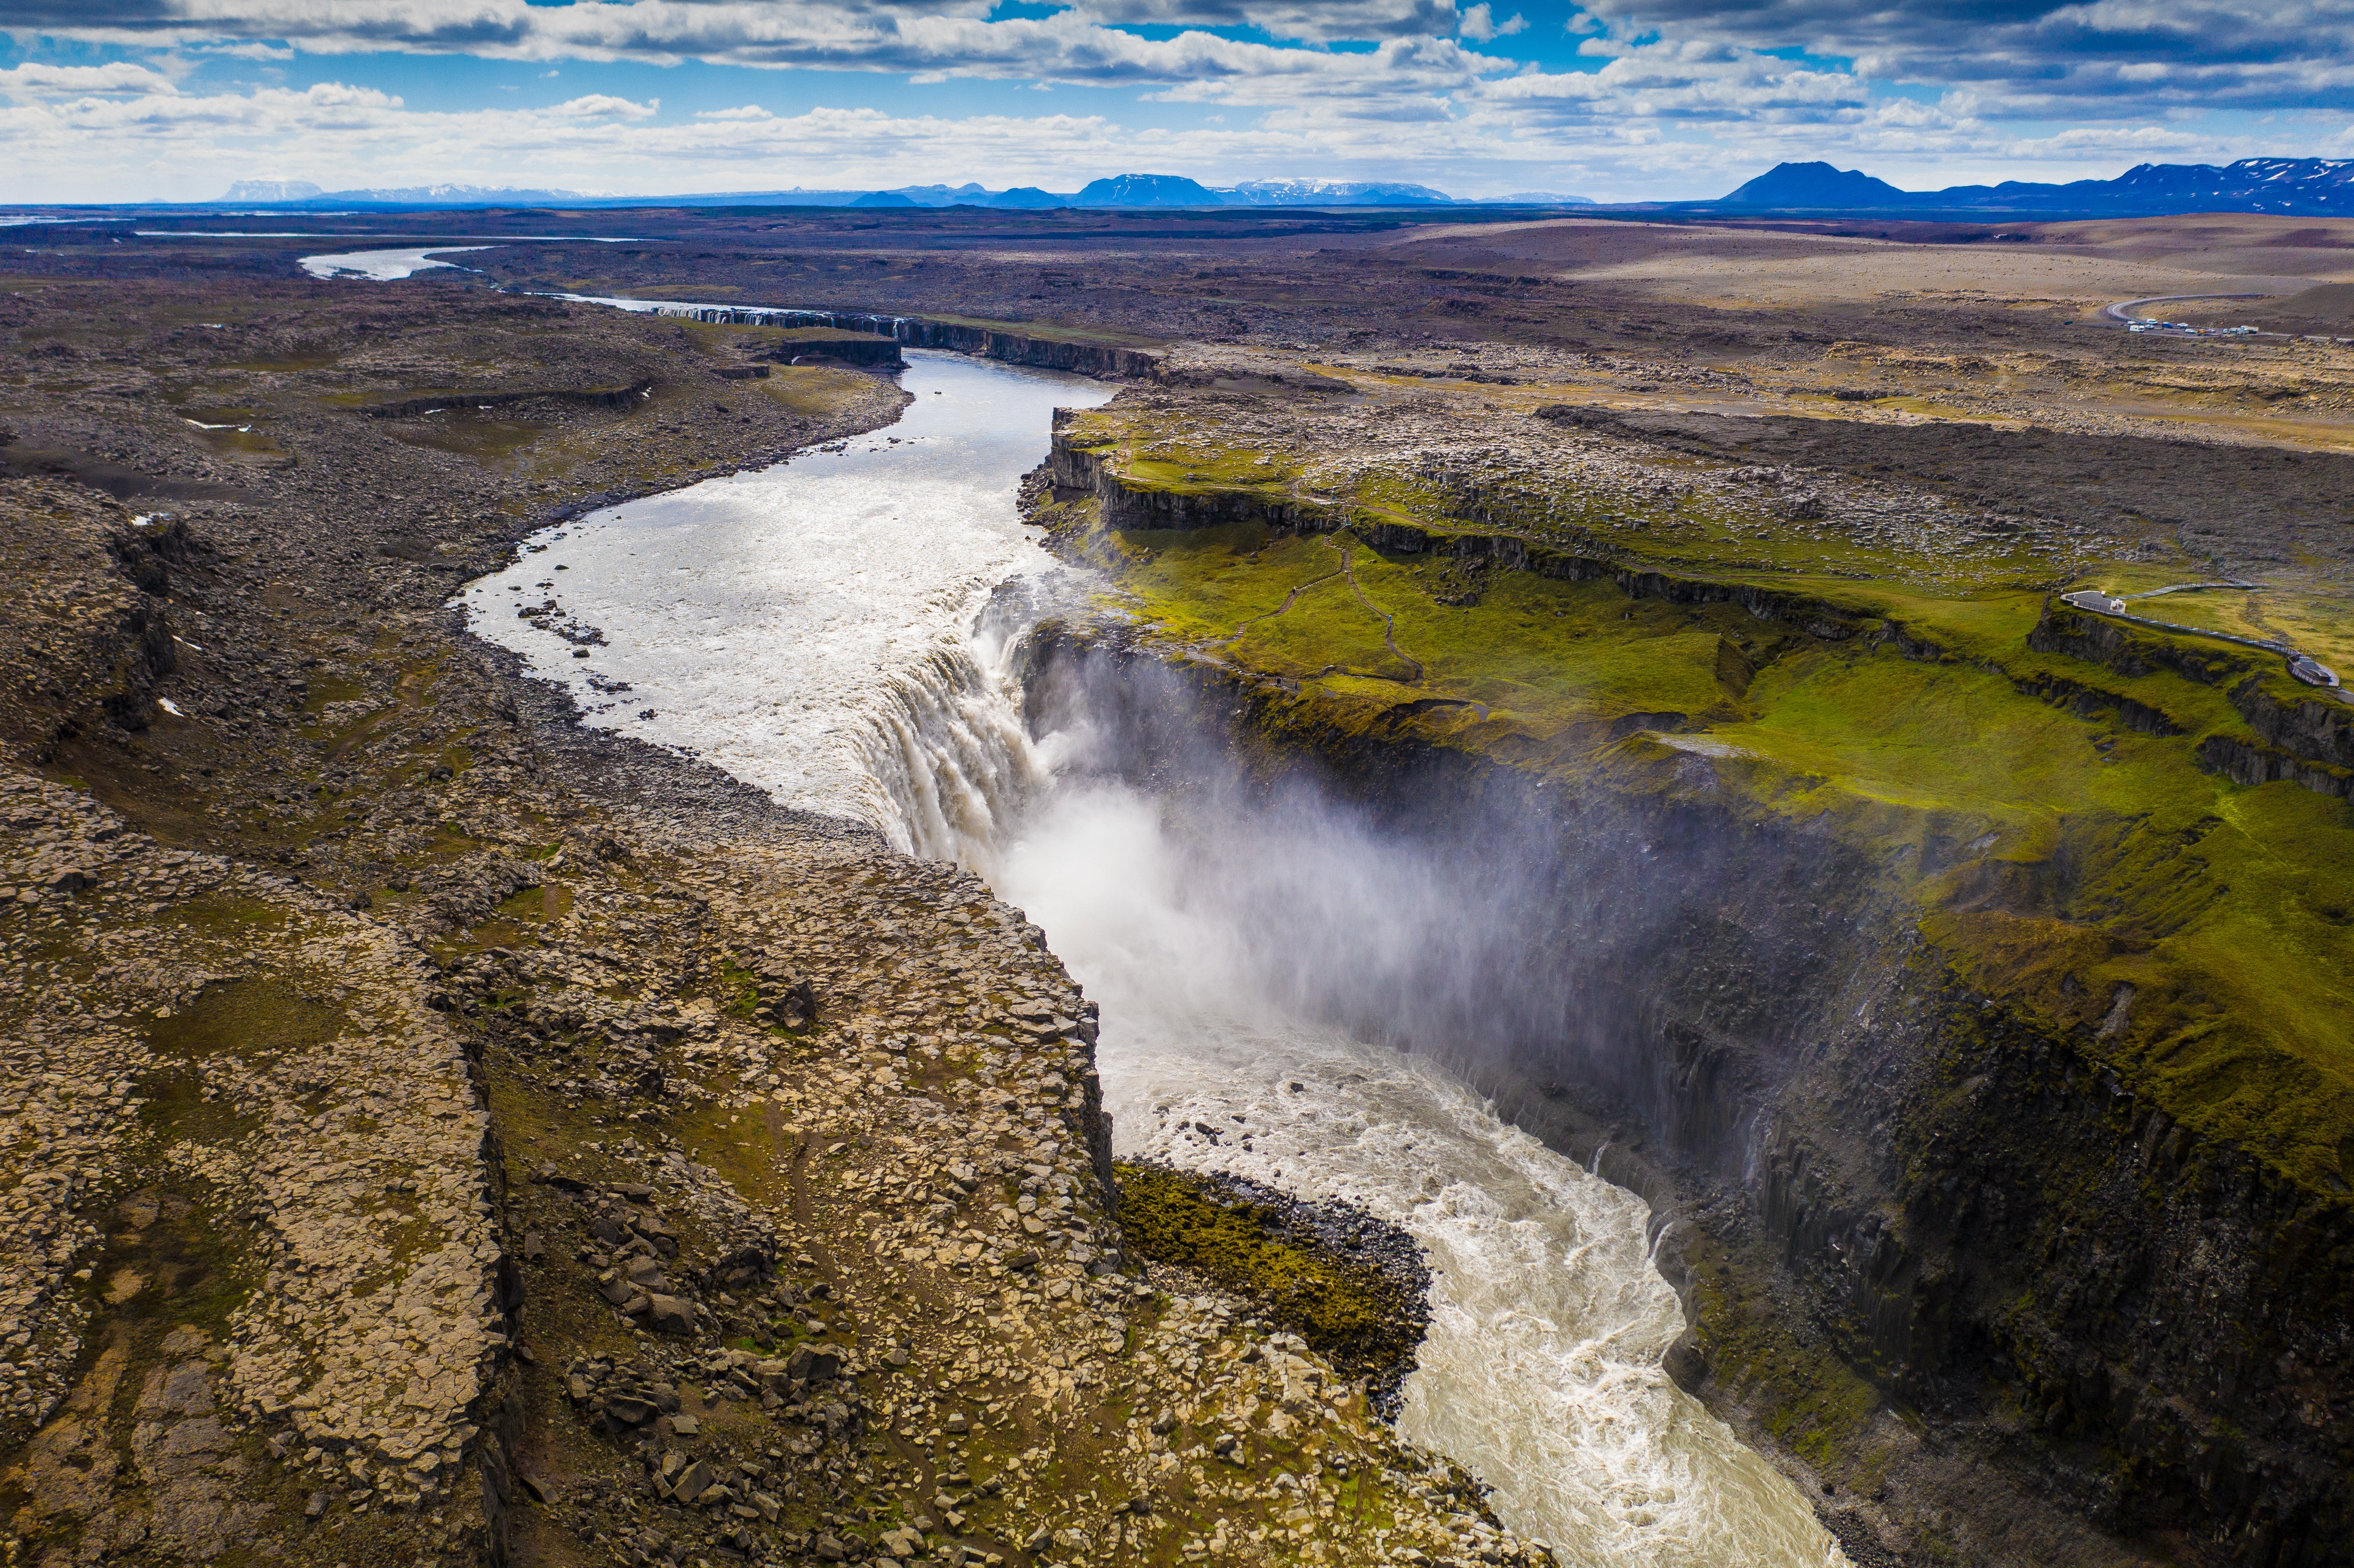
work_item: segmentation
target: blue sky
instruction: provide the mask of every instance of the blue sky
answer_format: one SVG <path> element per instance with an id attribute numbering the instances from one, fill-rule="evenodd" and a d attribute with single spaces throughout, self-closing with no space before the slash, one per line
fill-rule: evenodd
<path id="1" fill-rule="evenodd" d="M 13 154 L 0 172 L 0 201 L 202 199 L 245 177 L 305 178 L 329 189 L 449 182 L 635 194 L 965 182 L 1073 190 L 1095 176 L 1130 171 L 1185 174 L 1211 184 L 1276 177 L 1412 180 L 1468 196 L 1537 189 L 1619 199 L 1717 196 L 1780 160 L 1823 158 L 1916 188 L 1985 180 L 2111 175 L 2137 162 L 2223 161 L 2250 154 L 2354 155 L 2354 0 L 2284 0 L 2261 13 L 2219 0 L 1886 4 L 1884 0 L 1592 0 L 1592 4 L 1467 5 L 1452 0 L 0 0 L 0 122 Z"/>

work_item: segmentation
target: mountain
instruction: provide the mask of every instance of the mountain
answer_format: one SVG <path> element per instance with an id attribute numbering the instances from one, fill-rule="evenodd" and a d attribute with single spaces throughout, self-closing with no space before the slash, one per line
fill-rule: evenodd
<path id="1" fill-rule="evenodd" d="M 487 205 L 538 205 L 578 200 L 586 194 L 573 190 L 484 186 L 459 184 L 438 184 L 422 186 L 348 190 L 325 194 L 323 200 L 412 205 L 428 204 Z"/>
<path id="2" fill-rule="evenodd" d="M 1015 187 L 993 193 L 975 181 L 953 187 L 943 185 L 896 187 L 894 193 L 920 207 L 966 206 L 1011 208 L 1049 208 L 1075 205 L 1073 195 L 1052 193 L 1034 186 Z M 863 202 L 854 205 L 896 205 Z"/>
<path id="3" fill-rule="evenodd" d="M 1915 199 L 1912 194 L 1859 171 L 1840 171 L 1825 161 L 1803 164 L 1783 163 L 1722 198 L 1720 206 L 1852 208 L 1903 205 Z"/>
<path id="4" fill-rule="evenodd" d="M 1911 193 L 1856 171 L 1841 172 L 1824 163 L 1780 164 L 1707 207 L 1755 208 L 2072 217 L 2165 216 L 2201 212 L 2242 212 L 2306 216 L 2354 213 L 2354 160 L 2253 158 L 2224 165 L 2141 164 L 2115 179 L 2049 184 L 2012 181 Z"/>
<path id="5" fill-rule="evenodd" d="M 1030 185 L 992 192 L 980 184 L 909 185 L 885 190 L 791 188 L 778 190 L 627 196 L 593 196 L 578 192 L 446 184 L 400 188 L 360 188 L 327 192 L 309 182 L 260 178 L 236 181 L 220 202 L 313 210 L 381 205 L 418 207 L 545 207 L 606 208 L 670 206 L 700 207 L 767 206 L 896 207 L 977 207 L 996 208 L 1410 206 L 1452 206 L 1456 199 L 1433 187 L 1404 182 L 1346 182 L 1308 178 L 1251 180 L 1225 189 L 1207 187 L 1188 177 L 1166 175 L 1127 174 L 1094 181 L 1076 194 L 1055 193 Z M 1584 203 L 1586 198 L 1527 192 L 1503 200 L 1548 204 Z"/>
<path id="6" fill-rule="evenodd" d="M 1222 192 L 1212 192 L 1213 196 L 1223 196 L 1229 205 L 1270 206 L 1334 206 L 1448 204 L 1454 199 L 1443 192 L 1424 185 L 1400 183 L 1338 182 L 1313 179 L 1249 180 Z"/>
<path id="7" fill-rule="evenodd" d="M 518 207 L 564 205 L 596 199 L 576 191 L 483 186 L 452 184 L 395 188 L 365 188 L 326 192 L 310 182 L 272 180 L 239 180 L 220 200 L 318 207 L 381 205 L 409 207 Z"/>
<path id="8" fill-rule="evenodd" d="M 2110 184 L 2118 201 L 2174 209 L 2209 209 L 2319 215 L 2354 211 L 2354 160 L 2252 158 L 2219 168 L 2211 165 L 2139 165 Z"/>
<path id="9" fill-rule="evenodd" d="M 1204 207 L 1227 205 L 1225 196 L 1182 175 L 1126 174 L 1093 181 L 1081 189 L 1072 205 L 1083 207 Z"/>
<path id="10" fill-rule="evenodd" d="M 1538 191 L 1524 191 L 1497 196 L 1476 198 L 1481 205 L 1553 205 L 1596 206 L 1594 198 L 1583 196 Z"/>
<path id="11" fill-rule="evenodd" d="M 322 196 L 322 187 L 306 181 L 273 179 L 246 179 L 234 182 L 221 200 L 232 202 L 281 202 L 299 201 Z"/>
<path id="12" fill-rule="evenodd" d="M 943 185 L 896 187 L 894 194 L 906 197 L 913 206 L 941 207 L 956 205 L 990 205 L 990 193 L 977 182 L 969 182 L 953 188 Z"/>

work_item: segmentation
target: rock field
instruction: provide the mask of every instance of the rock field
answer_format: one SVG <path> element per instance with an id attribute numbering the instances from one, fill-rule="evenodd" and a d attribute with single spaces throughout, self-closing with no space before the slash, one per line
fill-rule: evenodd
<path id="1" fill-rule="evenodd" d="M 587 734 L 441 607 L 542 518 L 882 423 L 898 403 L 889 384 L 836 369 L 736 380 L 727 347 L 651 319 L 438 291 L 429 312 L 356 286 L 264 285 L 232 308 L 196 287 L 140 284 L 141 311 L 93 319 L 82 286 L 1 306 L 18 354 L 57 344 L 7 397 L 0 556 L 25 591 L 0 610 L 0 668 L 9 679 L 0 946 L 16 984 L 0 1001 L 1 1216 L 27 1244 L 0 1253 L 0 1508 L 16 1563 L 801 1563 L 917 1559 L 947 1563 L 1550 1562 L 1498 1525 L 1475 1478 L 1396 1442 L 1365 1390 L 1243 1299 L 1124 1247 L 1093 1060 L 1094 1014 L 1027 921 L 956 869 L 897 857 L 861 829 L 790 814 L 696 764 Z M 448 386 L 538 390 L 480 423 L 419 429 L 408 406 Z M 251 440 L 225 445 L 176 408 L 240 408 Z"/>

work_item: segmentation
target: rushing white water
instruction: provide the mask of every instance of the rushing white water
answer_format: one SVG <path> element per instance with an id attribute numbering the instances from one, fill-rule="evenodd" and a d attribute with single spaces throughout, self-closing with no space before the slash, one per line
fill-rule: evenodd
<path id="1" fill-rule="evenodd" d="M 471 588 L 465 600 L 482 634 L 510 645 L 572 690 L 591 724 L 693 752 L 795 807 L 853 818 L 880 829 L 901 849 L 995 842 L 997 806 L 1023 799 L 1043 780 L 1017 715 L 974 656 L 970 632 L 981 604 L 1011 575 L 1050 567 L 1013 506 L 1018 479 L 1039 460 L 1054 407 L 1100 404 L 1111 393 L 1095 381 L 915 351 L 902 382 L 914 399 L 890 429 L 797 455 L 788 463 L 624 504 L 533 536 L 515 566 Z M 571 628 L 592 627 L 607 640 L 579 661 L 557 633 L 517 614 L 553 599 Z"/>
<path id="2" fill-rule="evenodd" d="M 1235 909 L 1267 904 L 1236 878 L 1281 888 L 1297 873 L 1272 838 L 1230 821 L 1223 853 L 1175 832 L 1160 804 L 1119 785 L 1087 780 L 1055 790 L 984 871 L 1041 926 L 1102 1010 L 1101 1071 L 1119 1150 L 1244 1176 L 1305 1198 L 1344 1198 L 1408 1230 L 1426 1249 L 1434 1270 L 1433 1324 L 1405 1391 L 1401 1433 L 1459 1460 L 1495 1486 L 1498 1513 L 1518 1531 L 1564 1549 L 1564 1563 L 1625 1564 L 1817 1564 L 1843 1561 L 1796 1488 L 1665 1376 L 1660 1356 L 1684 1326 L 1681 1306 L 1649 1258 L 1646 1205 L 1501 1121 L 1469 1089 L 1426 1062 L 1286 1013 L 1269 995 L 1270 930 Z M 1376 900 L 1414 883 L 1413 868 L 1376 861 L 1365 889 Z M 1308 852 L 1311 874 L 1351 847 L 1345 831 Z M 1377 920 L 1352 922 L 1342 941 L 1378 940 Z M 1308 943 L 1323 962 L 1337 944 Z"/>
<path id="3" fill-rule="evenodd" d="M 913 403 L 898 427 L 781 468 L 620 507 L 541 535 L 514 568 L 468 591 L 477 625 L 574 689 L 595 722 L 695 751 L 791 804 L 874 823 L 905 849 L 968 863 L 1029 913 L 1102 1009 L 1099 1064 L 1120 1150 L 1246 1175 L 1304 1197 L 1345 1197 L 1405 1227 L 1427 1248 L 1435 1273 L 1433 1329 L 1406 1389 L 1402 1429 L 1491 1481 L 1505 1521 L 1582 1564 L 1817 1565 L 1843 1561 L 1797 1489 L 1666 1378 L 1659 1361 L 1683 1319 L 1648 1256 L 1645 1205 L 1502 1123 L 1468 1089 L 1426 1063 L 1293 1013 L 1302 970 L 1380 962 L 1462 911 L 1423 909 L 1437 885 L 1408 850 L 1381 842 L 1339 811 L 1256 815 L 1228 801 L 1205 832 L 1144 792 L 1087 766 L 1101 744 L 1082 727 L 1033 741 L 982 606 L 997 583 L 1042 566 L 1012 509 L 1016 479 L 1044 453 L 1050 406 L 1101 400 L 1093 384 L 945 356 L 910 355 Z M 507 606 L 541 604 L 551 591 L 576 639 L 599 630 L 589 658 Z"/>

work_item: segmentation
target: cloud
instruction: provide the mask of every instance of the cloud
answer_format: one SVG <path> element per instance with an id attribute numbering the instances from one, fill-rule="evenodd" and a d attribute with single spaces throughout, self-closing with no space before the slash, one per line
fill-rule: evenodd
<path id="1" fill-rule="evenodd" d="M 659 111 L 659 99 L 642 104 L 626 99 L 608 95 L 593 94 L 571 100 L 541 111 L 553 116 L 578 119 L 617 117 L 632 120 L 643 120 L 653 116 Z"/>
<path id="2" fill-rule="evenodd" d="M 1044 16 L 999 16 L 998 0 L 588 0 L 538 5 L 523 0 L 9 0 L 0 24 L 22 42 L 46 37 L 134 48 L 291 48 L 315 55 L 403 52 L 538 61 L 705 63 L 760 69 L 886 71 L 938 82 L 951 77 L 1165 90 L 1178 101 L 1254 97 L 1242 82 L 1280 83 L 1332 97 L 1350 92 L 1447 93 L 1511 64 L 1469 49 L 1526 30 L 1525 16 L 1499 18 L 1487 0 L 1073 0 Z M 1652 45 L 1766 55 L 1803 48 L 1815 73 L 1945 90 L 1978 117 L 2145 119 L 2183 111 L 2306 109 L 2341 112 L 2354 92 L 2354 0 L 1587 0 L 1565 20 L 1573 34 L 1621 49 Z M 1352 63 L 1366 52 L 1321 47 L 1345 41 L 1421 53 L 1450 39 L 1462 57 L 1443 69 L 1364 70 Z M 1214 30 L 1255 29 L 1264 41 L 1232 38 Z"/>
<path id="3" fill-rule="evenodd" d="M 239 39 L 281 42 L 316 55 L 400 51 L 525 59 L 637 60 L 667 65 L 689 60 L 756 67 L 899 70 L 949 69 L 963 74 L 1060 76 L 1109 62 L 1116 80 L 1184 69 L 1208 27 L 1254 28 L 1278 41 L 1321 43 L 1455 36 L 1462 19 L 1453 0 L 1084 0 L 1042 18 L 990 19 L 997 0 L 581 0 L 566 5 L 532 5 L 522 0 L 17 0 L 6 8 L 5 25 L 10 33 L 131 45 Z M 1119 29 L 1142 25 L 1186 29 L 1180 38 L 1151 41 Z"/>
<path id="4" fill-rule="evenodd" d="M 200 40 L 183 46 L 190 54 L 284 62 L 296 58 L 295 50 L 281 45 L 261 42 L 230 43 Z"/>
<path id="5" fill-rule="evenodd" d="M 1528 24 L 1524 16 L 1516 13 L 1500 25 L 1493 20 L 1491 5 L 1484 0 L 1479 4 L 1470 5 L 1462 12 L 1458 26 L 1461 37 L 1482 42 L 1490 41 L 1496 37 L 1515 35 L 1527 30 Z"/>
<path id="6" fill-rule="evenodd" d="M 168 77 L 133 62 L 118 61 L 98 66 L 59 66 L 28 63 L 0 70 L 0 92 L 16 98 L 89 94 L 172 94 L 178 89 Z"/>
<path id="7" fill-rule="evenodd" d="M 2240 0 L 2094 0 L 2086 5 L 2026 0 L 1893 5 L 1876 0 L 1591 0 L 1587 8 L 1619 37 L 1703 37 L 1756 49 L 1803 48 L 1817 58 L 1853 61 L 1856 71 L 1873 79 L 1967 90 L 1981 111 L 2020 117 L 2064 112 L 2126 116 L 2183 106 L 2200 110 L 2308 108 L 2343 111 L 2354 83 L 2354 0 L 2285 0 L 2255 6 Z"/>
<path id="8" fill-rule="evenodd" d="M 1453 0 L 1077 0 L 1072 13 L 1092 23 L 1117 26 L 1155 25 L 1191 27 L 1252 27 L 1279 40 L 1317 43 L 1450 36 L 1459 31 L 1458 9 Z"/>
<path id="9" fill-rule="evenodd" d="M 1868 84 L 1858 76 L 1747 50 L 1699 43 L 1658 41 L 1638 45 L 1601 44 L 1589 40 L 1585 48 L 1608 59 L 1597 71 L 1551 73 L 1531 71 L 1480 84 L 1461 95 L 1467 103 L 1490 109 L 1521 126 L 1565 126 L 1628 116 L 1717 124 L 1759 121 L 1808 122 L 1850 119 L 1862 113 L 1870 101 Z"/>
<path id="10" fill-rule="evenodd" d="M 454 181 L 655 190 L 931 182 L 949 164 L 998 182 L 1068 188 L 1095 175 L 1150 164 L 1218 179 L 1299 174 L 1417 179 L 1450 189 L 1579 188 L 1599 195 L 1715 194 L 1778 159 L 1826 157 L 1916 185 L 1950 183 L 1946 164 L 2031 178 L 2111 172 L 2131 161 L 2336 150 L 2354 145 L 2354 0 L 2285 0 L 2259 14 L 2242 0 L 1591 0 L 1575 13 L 1538 12 L 1551 48 L 1576 47 L 1570 62 L 1524 67 L 1498 47 L 1531 26 L 1490 0 L 1077 0 L 1041 16 L 1004 16 L 997 0 L 6 0 L 0 23 L 37 61 L 0 71 L 0 132 L 16 156 L 11 196 L 86 178 L 125 183 L 169 169 L 208 183 L 307 160 L 303 173 L 330 186 Z M 1011 114 L 935 121 L 830 109 L 785 118 L 750 103 L 664 120 L 658 102 L 591 92 L 555 106 L 429 113 L 356 87 L 205 91 L 195 54 L 288 55 L 404 53 L 527 62 L 590 87 L 605 62 L 895 73 L 918 84 L 961 79 L 1005 83 L 1000 103 L 1041 107 L 1034 93 L 1069 84 L 1124 90 L 1193 111 L 1193 124 L 1146 130 L 1085 117 Z M 2208 118 L 2215 108 L 2285 110 L 2258 133 Z M 47 38 L 82 60 L 126 51 L 146 63 L 38 64 Z"/>

